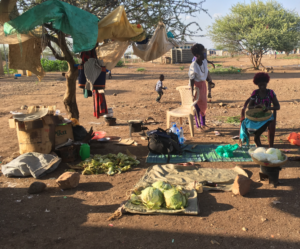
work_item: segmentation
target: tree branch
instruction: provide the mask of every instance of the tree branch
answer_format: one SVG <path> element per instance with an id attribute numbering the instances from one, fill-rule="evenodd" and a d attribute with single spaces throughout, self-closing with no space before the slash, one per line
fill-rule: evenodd
<path id="1" fill-rule="evenodd" d="M 52 48 L 51 42 L 49 39 L 47 45 L 51 50 L 56 59 L 61 60 L 66 60 L 66 58 L 62 56 L 59 55 L 53 47 Z"/>

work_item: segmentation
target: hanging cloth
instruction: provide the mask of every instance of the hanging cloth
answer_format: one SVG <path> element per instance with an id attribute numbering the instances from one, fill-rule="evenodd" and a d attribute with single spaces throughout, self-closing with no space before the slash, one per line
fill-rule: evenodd
<path id="1" fill-rule="evenodd" d="M 103 61 L 92 58 L 90 58 L 84 65 L 84 71 L 86 79 L 86 82 L 85 89 L 89 90 L 98 89 L 103 89 L 105 88 L 106 74 L 106 68 L 101 66 L 103 63 Z"/>
<path id="2" fill-rule="evenodd" d="M 98 118 L 97 119 L 101 116 L 108 114 L 107 106 L 104 92 L 102 91 L 104 90 L 93 90 L 93 94 L 94 112 L 94 117 Z"/>

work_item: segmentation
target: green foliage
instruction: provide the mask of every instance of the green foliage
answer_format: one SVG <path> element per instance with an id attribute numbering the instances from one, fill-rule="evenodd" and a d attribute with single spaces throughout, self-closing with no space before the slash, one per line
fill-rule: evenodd
<path id="1" fill-rule="evenodd" d="M 235 5 L 231 8 L 231 13 L 225 16 L 216 18 L 212 26 L 209 27 L 209 35 L 216 46 L 228 48 L 236 52 L 241 51 L 245 53 L 249 53 L 254 68 L 258 68 L 261 62 L 262 56 L 271 49 L 279 51 L 291 51 L 296 47 L 300 38 L 299 32 L 300 28 L 300 16 L 294 11 L 290 11 L 283 8 L 282 5 L 274 1 L 269 1 L 265 3 L 261 1 L 254 1 L 249 4 L 239 3 Z"/>
<path id="2" fill-rule="evenodd" d="M 222 64 L 215 64 L 215 67 L 222 67 Z"/>
<path id="3" fill-rule="evenodd" d="M 122 60 L 118 61 L 118 63 L 116 65 L 116 67 L 122 67 L 124 65 L 124 61 Z"/>
<path id="4" fill-rule="evenodd" d="M 232 124 L 233 123 L 239 123 L 240 121 L 240 116 L 234 116 L 232 117 L 228 117 L 225 122 L 228 123 Z"/>
<path id="5" fill-rule="evenodd" d="M 210 73 L 215 74 L 236 74 L 241 73 L 241 68 L 237 68 L 232 66 L 228 68 L 220 67 L 216 67 L 214 70 L 213 68 L 209 70 Z"/>
<path id="6" fill-rule="evenodd" d="M 14 69 L 9 69 L 9 74 L 14 74 L 18 73 L 18 70 Z M 3 67 L 4 70 L 4 74 L 8 74 L 7 73 L 6 63 Z"/>
<path id="7" fill-rule="evenodd" d="M 287 56 L 277 58 L 279 57 L 276 58 L 278 59 L 300 59 L 300 55 L 289 55 Z"/>
<path id="8" fill-rule="evenodd" d="M 184 70 L 184 66 L 180 66 L 182 67 L 179 67 L 182 72 Z"/>
<path id="9" fill-rule="evenodd" d="M 144 72 L 145 70 L 145 68 L 138 68 L 137 71 L 140 72 Z"/>
<path id="10" fill-rule="evenodd" d="M 53 61 L 46 59 L 41 59 L 41 63 L 43 68 L 46 72 L 57 71 L 64 72 L 68 71 L 68 66 L 67 61 L 63 61 L 57 60 Z"/>

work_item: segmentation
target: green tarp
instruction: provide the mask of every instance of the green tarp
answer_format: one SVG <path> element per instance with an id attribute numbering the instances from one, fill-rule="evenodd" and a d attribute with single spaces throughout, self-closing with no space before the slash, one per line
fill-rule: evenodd
<path id="1" fill-rule="evenodd" d="M 98 30 L 98 18 L 86 11 L 80 9 L 67 3 L 56 0 L 50 0 L 37 5 L 20 16 L 4 24 L 4 31 L 5 35 L 9 35 L 17 33 L 25 34 L 33 30 L 40 25 L 51 22 L 54 28 L 72 36 L 73 40 L 73 50 L 75 53 L 84 51 L 88 51 L 94 48 L 97 42 Z"/>

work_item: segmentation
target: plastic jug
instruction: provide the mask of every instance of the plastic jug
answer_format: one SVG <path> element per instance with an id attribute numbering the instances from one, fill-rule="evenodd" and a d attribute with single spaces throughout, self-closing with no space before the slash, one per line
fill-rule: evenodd
<path id="1" fill-rule="evenodd" d="M 27 77 L 33 76 L 32 75 L 31 71 L 27 70 L 26 71 Z"/>
<path id="2" fill-rule="evenodd" d="M 82 162 L 83 161 L 88 158 L 90 157 L 90 146 L 87 144 L 82 144 L 80 148 L 80 152 L 79 153 L 81 157 Z"/>
<path id="3" fill-rule="evenodd" d="M 176 123 L 174 123 L 170 129 L 171 132 L 175 134 L 176 134 L 177 128 Z"/>
<path id="4" fill-rule="evenodd" d="M 184 144 L 185 141 L 183 129 L 184 128 L 180 127 L 180 133 L 179 142 L 180 144 Z"/>

